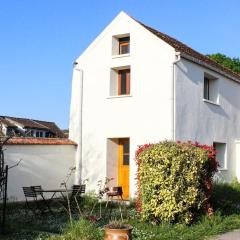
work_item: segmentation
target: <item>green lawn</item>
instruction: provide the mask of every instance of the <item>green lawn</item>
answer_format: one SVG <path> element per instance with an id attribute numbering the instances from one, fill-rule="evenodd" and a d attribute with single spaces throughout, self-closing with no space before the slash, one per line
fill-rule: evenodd
<path id="1" fill-rule="evenodd" d="M 210 218 L 204 216 L 200 218 L 193 224 L 189 226 L 182 224 L 176 224 L 172 225 L 168 224 L 164 224 L 156 226 L 149 223 L 141 222 L 135 213 L 134 209 L 131 205 L 123 212 L 127 222 L 133 225 L 133 240 L 173 240 L 190 240 L 207 239 L 207 237 L 215 235 L 229 231 L 233 229 L 240 228 L 240 184 L 235 184 L 228 185 L 219 185 L 214 188 L 214 193 L 212 197 L 212 200 L 215 211 L 214 217 Z M 68 217 L 65 211 L 60 211 L 59 207 L 54 208 L 55 212 L 53 217 L 51 214 L 40 215 L 36 217 L 31 214 L 26 214 L 25 210 L 23 205 L 8 204 L 7 227 L 8 231 L 6 235 L 0 235 L 0 240 L 25 240 L 62 239 L 74 240 L 76 233 L 77 235 L 80 228 L 83 231 L 87 231 L 86 222 L 82 221 L 79 224 L 77 223 L 71 228 L 69 225 Z M 107 217 L 101 220 L 93 225 L 91 229 L 95 229 L 99 234 L 100 237 L 103 233 L 102 228 L 109 220 L 109 213 L 104 210 L 103 215 Z M 112 217 L 114 219 L 119 219 L 120 217 L 118 208 L 114 207 Z M 85 205 L 84 211 L 89 212 L 93 203 L 88 200 Z M 78 213 L 73 216 L 76 222 L 77 222 L 79 218 Z M 98 212 L 93 213 L 98 215 Z M 98 240 L 103 238 L 99 237 Z"/>

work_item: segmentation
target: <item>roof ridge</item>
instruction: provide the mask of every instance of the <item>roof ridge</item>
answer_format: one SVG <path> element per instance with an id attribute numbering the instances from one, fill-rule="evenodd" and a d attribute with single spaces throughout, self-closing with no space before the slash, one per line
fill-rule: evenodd
<path id="1" fill-rule="evenodd" d="M 27 119 L 43 127 L 48 129 L 49 131 L 49 127 L 46 126 L 38 122 L 36 121 L 38 120 Z"/>
<path id="2" fill-rule="evenodd" d="M 1 115 L 0 117 L 9 118 L 20 119 L 33 121 L 38 122 L 38 121 L 51 123 L 55 123 L 56 122 L 50 121 L 46 121 L 34 119 L 29 118 L 17 117 L 9 116 L 5 116 Z"/>

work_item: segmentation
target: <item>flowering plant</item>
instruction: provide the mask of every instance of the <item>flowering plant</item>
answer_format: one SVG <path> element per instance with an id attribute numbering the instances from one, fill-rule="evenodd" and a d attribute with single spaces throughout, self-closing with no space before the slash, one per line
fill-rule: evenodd
<path id="1" fill-rule="evenodd" d="M 216 151 L 212 146 L 202 145 L 197 142 L 179 142 L 166 141 L 156 144 L 146 144 L 139 147 L 136 152 L 137 174 L 137 197 L 136 208 L 144 220 L 159 221 L 183 221 L 189 224 L 201 210 L 205 209 L 209 216 L 213 214 L 213 210 L 208 201 L 212 191 L 212 179 L 214 174 L 217 170 L 218 163 L 216 159 Z"/>

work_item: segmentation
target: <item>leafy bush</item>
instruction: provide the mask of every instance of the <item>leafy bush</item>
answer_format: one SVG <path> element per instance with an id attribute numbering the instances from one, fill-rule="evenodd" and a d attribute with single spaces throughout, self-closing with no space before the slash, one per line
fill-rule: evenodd
<path id="1" fill-rule="evenodd" d="M 101 240 L 103 236 L 101 231 L 95 224 L 83 219 L 80 220 L 76 222 L 75 221 L 71 227 L 71 225 L 64 231 L 63 235 L 59 236 L 50 237 L 49 240 L 77 240 L 81 239 L 82 240 Z"/>
<path id="2" fill-rule="evenodd" d="M 217 168 L 217 163 L 215 157 L 215 152 L 212 147 L 204 145 L 194 144 L 190 142 L 186 143 L 165 141 L 157 144 L 147 144 L 139 147 L 136 153 L 136 159 L 138 167 L 138 172 L 137 176 L 138 182 L 138 202 L 137 207 L 140 212 L 142 219 L 157 222 L 181 222 L 190 223 L 199 212 L 204 209 L 208 209 L 209 213 L 213 212 L 208 202 L 212 187 L 212 177 Z"/>

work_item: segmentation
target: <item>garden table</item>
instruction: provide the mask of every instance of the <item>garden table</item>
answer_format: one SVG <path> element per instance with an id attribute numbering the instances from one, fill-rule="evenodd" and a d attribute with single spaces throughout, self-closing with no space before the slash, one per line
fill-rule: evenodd
<path id="1" fill-rule="evenodd" d="M 37 189 L 39 190 L 35 190 L 35 192 L 40 194 L 43 200 L 48 207 L 51 212 L 52 212 L 50 207 L 49 205 L 49 201 L 51 204 L 51 201 L 55 201 L 60 204 L 62 205 L 66 205 L 67 203 L 67 199 L 64 193 L 66 194 L 66 193 L 68 194 L 72 192 L 72 189 L 41 189 Z M 51 197 L 46 199 L 43 194 L 44 193 L 50 193 L 52 194 Z M 59 194 L 61 195 L 60 199 L 59 197 L 54 197 L 57 195 L 55 194 Z"/>
<path id="2" fill-rule="evenodd" d="M 64 193 L 68 193 L 72 192 L 72 189 L 48 189 L 50 190 L 46 189 L 48 190 L 40 189 L 42 190 L 35 190 L 35 192 L 40 193 L 42 196 L 44 192 L 45 193 L 52 193 L 52 197 L 51 195 L 50 199 L 54 199 L 55 195 L 58 193 L 60 193 L 63 198 L 65 199 Z"/>

